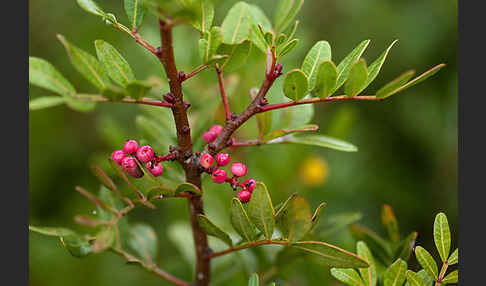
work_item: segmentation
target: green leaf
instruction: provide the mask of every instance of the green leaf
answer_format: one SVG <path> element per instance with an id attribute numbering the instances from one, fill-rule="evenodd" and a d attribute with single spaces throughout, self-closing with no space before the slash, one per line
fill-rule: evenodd
<path id="1" fill-rule="evenodd" d="M 275 219 L 276 221 L 280 220 L 284 210 L 286 210 L 289 204 L 297 195 L 297 193 L 292 193 L 290 197 L 285 200 L 285 201 L 280 203 L 275 206 Z"/>
<path id="2" fill-rule="evenodd" d="M 41 87 L 56 93 L 60 95 L 71 95 L 77 92 L 76 91 L 69 81 L 51 64 L 45 60 L 40 58 L 33 57 L 29 57 L 29 83 L 33 85 Z"/>
<path id="3" fill-rule="evenodd" d="M 200 11 L 197 15 L 197 19 L 194 20 L 191 24 L 198 30 L 203 33 L 208 33 L 212 25 L 214 17 L 214 6 L 211 0 L 197 0 L 192 4 L 197 4 L 199 7 Z"/>
<path id="4" fill-rule="evenodd" d="M 327 218 L 324 222 L 323 227 L 318 229 L 319 230 L 317 235 L 320 237 L 328 237 L 333 234 L 343 229 L 348 227 L 349 225 L 358 221 L 362 218 L 362 213 L 352 212 L 350 213 L 342 213 L 329 216 Z"/>
<path id="5" fill-rule="evenodd" d="M 326 202 L 323 202 L 319 204 L 314 212 L 314 213 L 311 220 L 312 220 L 312 224 L 311 231 L 314 227 L 315 228 L 319 221 L 323 211 L 327 204 Z"/>
<path id="6" fill-rule="evenodd" d="M 301 8 L 303 4 L 304 0 L 280 0 L 276 9 L 274 19 L 274 23 L 275 31 L 284 31 L 287 27 L 293 20 Z"/>
<path id="7" fill-rule="evenodd" d="M 417 272 L 417 274 L 424 280 L 425 284 L 425 285 L 429 286 L 433 283 L 435 283 L 434 279 L 428 274 L 426 270 L 423 269 Z"/>
<path id="8" fill-rule="evenodd" d="M 250 219 L 259 230 L 262 231 L 267 239 L 271 239 L 272 235 L 274 231 L 275 222 L 274 215 L 275 214 L 271 199 L 266 187 L 263 183 L 259 182 L 258 181 L 252 194 L 252 198 L 248 204 L 248 214 Z"/>
<path id="9" fill-rule="evenodd" d="M 146 11 L 147 13 L 147 8 L 145 5 L 145 0 L 124 0 L 124 8 L 129 20 L 132 30 L 137 29 L 140 27 L 143 21 Z"/>
<path id="10" fill-rule="evenodd" d="M 96 40 L 95 45 L 97 56 L 100 61 L 104 67 L 108 74 L 111 79 L 122 86 L 126 86 L 130 82 L 135 80 L 135 77 L 131 68 L 128 63 L 123 57 L 113 46 L 106 42 L 102 40 Z"/>
<path id="11" fill-rule="evenodd" d="M 252 21 L 250 13 L 250 7 L 247 3 L 243 2 L 238 2 L 232 6 L 225 18 L 221 26 L 223 34 L 223 43 L 232 45 L 241 43 L 248 39 L 249 35 L 249 32 Z"/>
<path id="12" fill-rule="evenodd" d="M 436 263 L 433 258 L 427 250 L 420 246 L 415 247 L 415 254 L 417 259 L 420 264 L 424 269 L 432 278 L 437 279 L 438 275 L 438 268 Z"/>
<path id="13" fill-rule="evenodd" d="M 388 205 L 384 204 L 382 208 L 381 217 L 382 224 L 384 225 L 390 239 L 394 244 L 398 243 L 400 239 L 400 235 L 397 221 L 394 213 L 392 208 Z"/>
<path id="14" fill-rule="evenodd" d="M 361 59 L 353 65 L 349 73 L 344 89 L 345 94 L 349 97 L 353 97 L 358 95 L 363 89 L 365 85 L 367 80 L 368 74 L 365 61 Z"/>
<path id="15" fill-rule="evenodd" d="M 246 41 L 241 44 L 235 45 L 231 45 L 221 44 L 219 48 L 217 53 L 221 55 L 227 55 L 228 57 L 224 59 L 221 64 L 221 68 L 228 72 L 234 71 L 243 66 L 246 62 L 251 50 L 251 45 L 250 41 Z"/>
<path id="16" fill-rule="evenodd" d="M 261 8 L 256 5 L 254 5 L 248 4 L 248 5 L 250 9 L 250 14 L 252 22 L 255 26 L 261 25 L 261 27 L 265 30 L 270 30 L 272 29 L 272 25 L 270 21 L 265 14 Z"/>
<path id="17" fill-rule="evenodd" d="M 440 284 L 454 283 L 458 283 L 458 270 L 455 270 L 451 272 L 442 279 L 442 283 Z"/>
<path id="18" fill-rule="evenodd" d="M 415 72 L 415 71 L 411 70 L 404 73 L 398 77 L 381 88 L 376 92 L 376 96 L 379 98 L 386 98 L 392 95 L 391 93 L 395 90 L 404 85 L 414 76 Z"/>
<path id="19" fill-rule="evenodd" d="M 369 44 L 371 40 L 364 40 L 354 49 L 341 61 L 337 67 L 338 74 L 337 81 L 336 85 L 331 93 L 332 94 L 333 93 L 343 85 L 348 77 L 349 71 L 350 73 L 351 68 L 360 57 Z"/>
<path id="20" fill-rule="evenodd" d="M 214 28 L 213 26 L 208 34 L 207 39 L 200 39 L 199 43 L 200 45 L 200 54 L 202 51 L 201 58 L 204 63 L 205 63 L 209 62 L 213 57 L 216 53 L 217 49 L 218 49 L 222 42 L 222 32 L 220 27 L 214 26 Z"/>
<path id="21" fill-rule="evenodd" d="M 320 260 L 322 262 L 327 265 L 332 267 L 353 268 L 369 267 L 366 261 L 354 254 L 338 247 L 324 242 L 316 241 L 301 241 L 291 245 L 291 247 L 316 255 Z"/>
<path id="22" fill-rule="evenodd" d="M 126 87 L 127 92 L 130 97 L 135 99 L 138 100 L 144 97 L 151 91 L 152 87 L 151 85 L 146 82 L 137 80 L 136 80 L 129 82 Z"/>
<path id="23" fill-rule="evenodd" d="M 274 45 L 274 36 L 275 36 L 273 31 L 268 31 L 264 34 L 264 38 L 268 46 L 271 47 Z"/>
<path id="24" fill-rule="evenodd" d="M 96 102 L 84 101 L 80 99 L 69 96 L 65 96 L 64 98 L 67 105 L 68 106 L 72 109 L 81 112 L 87 112 L 91 111 L 95 108 L 96 104 Z M 80 94 L 76 94 L 77 97 L 81 98 L 88 95 Z"/>
<path id="25" fill-rule="evenodd" d="M 86 11 L 95 15 L 101 16 L 105 16 L 105 13 L 99 6 L 95 1 L 91 0 L 77 0 L 78 5 L 83 9 Z"/>
<path id="26" fill-rule="evenodd" d="M 269 112 L 265 112 L 267 113 L 260 113 L 256 115 L 258 130 L 258 134 L 259 138 L 263 138 L 265 134 L 266 134 L 271 130 L 273 117 L 271 113 Z"/>
<path id="27" fill-rule="evenodd" d="M 418 233 L 416 232 L 412 232 L 399 244 L 397 248 L 395 258 L 400 258 L 406 261 L 408 261 L 413 250 Z"/>
<path id="28" fill-rule="evenodd" d="M 371 286 L 375 286 L 377 282 L 377 273 L 376 264 L 373 257 L 371 252 L 364 241 L 358 241 L 357 244 L 357 255 L 362 258 L 369 264 L 369 268 L 360 268 L 358 269 L 364 282 L 364 285 Z"/>
<path id="29" fill-rule="evenodd" d="M 384 280 L 384 286 L 401 286 L 405 282 L 406 278 L 407 263 L 401 259 L 397 259 L 393 264 L 388 267 L 385 273 Z"/>
<path id="30" fill-rule="evenodd" d="M 208 235 L 213 236 L 218 238 L 227 244 L 231 247 L 232 245 L 232 241 L 229 235 L 216 225 L 210 220 L 206 216 L 199 214 L 197 217 L 200 226 Z"/>
<path id="31" fill-rule="evenodd" d="M 391 258 L 391 250 L 389 246 L 385 240 L 372 231 L 367 228 L 353 224 L 349 228 L 349 230 L 354 239 L 358 241 L 364 241 L 374 254 L 376 258 L 381 260 L 385 265 L 389 265 Z"/>
<path id="32" fill-rule="evenodd" d="M 101 186 L 97 197 L 101 200 L 106 207 L 109 207 L 113 209 L 117 209 L 116 206 L 116 202 L 112 191 L 103 186 Z M 114 213 L 106 209 L 99 206 L 97 208 L 98 212 L 98 216 L 101 220 L 105 221 L 109 221 L 113 219 L 116 215 Z"/>
<path id="33" fill-rule="evenodd" d="M 363 281 L 356 270 L 352 269 L 340 268 L 332 268 L 330 271 L 331 275 L 334 277 L 338 280 L 348 285 L 355 286 L 361 286 L 365 285 Z"/>
<path id="34" fill-rule="evenodd" d="M 296 197 L 290 201 L 287 207 L 283 210 L 282 217 L 279 219 L 278 224 L 279 228 L 282 232 L 285 238 L 287 238 L 290 243 L 294 243 L 298 241 L 304 237 L 310 229 L 312 225 L 312 222 L 310 206 L 304 198 L 300 197 Z"/>
<path id="35" fill-rule="evenodd" d="M 145 116 L 140 115 L 135 118 L 135 123 L 138 129 L 142 131 L 144 138 L 151 139 L 153 143 L 158 145 L 159 149 L 165 147 L 169 145 L 175 145 L 176 141 L 173 135 L 176 134 L 175 129 L 170 125 L 170 121 L 164 122 L 168 125 L 163 125 L 162 120 L 153 119 Z M 173 114 L 168 114 L 171 116 Z"/>
<path id="36" fill-rule="evenodd" d="M 248 216 L 242 204 L 239 199 L 233 198 L 231 203 L 230 218 L 231 223 L 233 227 L 244 240 L 249 242 L 252 241 L 255 235 L 255 231 L 254 227 L 250 221 Z"/>
<path id="37" fill-rule="evenodd" d="M 128 241 L 130 248 L 141 258 L 146 262 L 153 263 L 153 260 L 156 258 L 158 249 L 157 235 L 151 226 L 142 223 L 138 223 L 130 227 L 130 235 Z"/>
<path id="38" fill-rule="evenodd" d="M 290 98 L 294 101 L 298 101 L 304 97 L 307 93 L 308 89 L 308 78 L 306 74 L 301 70 L 297 69 L 293 69 L 286 74 L 284 81 L 283 91 L 286 97 Z"/>
<path id="39" fill-rule="evenodd" d="M 72 255 L 79 258 L 84 257 L 92 253 L 93 252 L 92 247 L 88 239 L 85 238 L 78 235 L 70 235 L 66 236 L 60 237 L 61 242 L 63 245 L 70 253 Z"/>
<path id="40" fill-rule="evenodd" d="M 318 126 L 314 124 L 307 124 L 309 125 L 305 125 L 298 127 L 286 129 L 278 129 L 271 132 L 265 135 L 261 141 L 263 144 L 267 142 L 276 138 L 281 137 L 285 135 L 297 132 L 301 132 L 314 131 L 318 130 Z"/>
<path id="41" fill-rule="evenodd" d="M 339 139 L 326 136 L 322 135 L 316 135 L 312 134 L 298 135 L 291 134 L 284 137 L 285 138 L 283 143 L 291 143 L 309 145 L 317 146 L 347 152 L 355 152 L 359 149 L 350 143 L 343 141 Z M 274 143 L 281 143 L 279 142 L 274 142 L 279 139 L 269 142 Z"/>
<path id="42" fill-rule="evenodd" d="M 109 248 L 113 245 L 113 243 L 115 240 L 115 232 L 112 226 L 111 226 L 103 228 L 100 232 L 96 233 L 96 237 L 91 246 L 93 253 L 99 253 Z"/>
<path id="43" fill-rule="evenodd" d="M 316 81 L 315 88 L 314 88 L 316 96 L 321 98 L 325 98 L 332 95 L 333 90 L 336 85 L 338 74 L 336 67 L 332 61 L 322 61 L 318 67 Z"/>
<path id="44" fill-rule="evenodd" d="M 253 273 L 250 277 L 248 284 L 248 286 L 259 286 L 259 278 L 257 273 Z"/>
<path id="45" fill-rule="evenodd" d="M 439 70 L 445 66 L 445 64 L 440 64 L 418 76 L 412 80 L 409 81 L 395 89 L 385 94 L 384 94 L 382 90 L 386 87 L 387 87 L 387 89 L 391 88 L 386 86 L 381 89 L 377 92 L 377 97 L 384 98 L 386 98 L 392 95 L 402 91 L 419 83 L 423 81 L 437 73 Z"/>
<path id="46" fill-rule="evenodd" d="M 58 38 L 64 46 L 68 54 L 75 69 L 100 90 L 103 90 L 110 82 L 107 73 L 95 57 L 88 53 L 73 45 L 69 42 L 61 35 L 57 35 Z"/>
<path id="47" fill-rule="evenodd" d="M 287 30 L 288 34 L 287 32 L 287 37 L 289 40 L 294 37 L 296 31 L 299 23 L 298 19 L 297 21 L 295 21 L 293 25 L 288 29 L 290 30 Z"/>
<path id="48" fill-rule="evenodd" d="M 61 227 L 45 227 L 33 226 L 29 225 L 29 231 L 37 232 L 38 233 L 49 236 L 55 236 L 59 237 L 71 235 L 75 235 L 75 232 L 69 229 Z"/>
<path id="49" fill-rule="evenodd" d="M 277 57 L 280 58 L 287 54 L 288 53 L 298 44 L 299 40 L 297 39 L 293 39 L 285 44 L 285 45 L 280 48 L 279 49 L 278 54 L 277 52 Z"/>
<path id="50" fill-rule="evenodd" d="M 445 214 L 441 212 L 441 213 L 437 214 L 435 218 L 434 225 L 434 241 L 437 249 L 443 262 L 447 261 L 450 253 L 451 241 L 451 235 L 449 226 L 447 218 Z"/>
<path id="51" fill-rule="evenodd" d="M 410 270 L 407 270 L 406 272 L 406 276 L 408 283 L 409 281 L 410 286 L 425 286 L 427 285 L 424 281 L 422 277 L 418 274 Z"/>
<path id="52" fill-rule="evenodd" d="M 457 247 L 449 257 L 448 259 L 448 263 L 449 265 L 453 265 L 458 263 L 458 250 Z"/>
<path id="53" fill-rule="evenodd" d="M 307 76 L 309 80 L 309 90 L 313 90 L 316 84 L 316 79 L 317 77 L 319 64 L 323 61 L 327 61 L 331 60 L 331 47 L 327 41 L 319 41 L 310 49 L 303 61 L 301 69 Z"/>
<path id="54" fill-rule="evenodd" d="M 29 110 L 36 110 L 57 106 L 65 103 L 65 98 L 58 96 L 42 96 L 44 97 L 39 97 L 29 101 Z"/>
<path id="55" fill-rule="evenodd" d="M 125 90 L 113 85 L 108 85 L 107 87 L 102 90 L 102 96 L 110 100 L 118 100 L 122 99 L 127 96 L 128 96 L 126 90 Z"/>
<path id="56" fill-rule="evenodd" d="M 261 51 L 266 54 L 269 47 L 265 39 L 265 33 L 261 25 L 252 24 L 250 30 L 249 40 Z"/>
<path id="57" fill-rule="evenodd" d="M 394 40 L 390 45 L 380 56 L 379 58 L 378 58 L 369 66 L 368 71 L 368 77 L 365 85 L 363 89 L 367 87 L 376 77 L 379 73 L 382 66 L 385 61 L 388 54 L 391 49 L 398 40 Z"/>
<path id="58" fill-rule="evenodd" d="M 192 193 L 196 195 L 201 195 L 201 192 L 199 188 L 195 185 L 191 183 L 187 182 L 183 182 L 176 187 L 175 192 L 176 195 L 184 192 L 188 192 Z"/>
<path id="59" fill-rule="evenodd" d="M 282 33 L 278 35 L 276 39 L 275 44 L 277 48 L 283 44 L 287 42 L 287 35 Z"/>

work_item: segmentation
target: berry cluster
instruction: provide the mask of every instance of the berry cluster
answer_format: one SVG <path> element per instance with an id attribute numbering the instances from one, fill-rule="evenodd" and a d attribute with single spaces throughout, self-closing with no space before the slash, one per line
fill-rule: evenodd
<path id="1" fill-rule="evenodd" d="M 229 154 L 225 153 L 219 153 L 214 157 L 207 153 L 204 153 L 200 159 L 200 165 L 204 168 L 205 172 L 211 175 L 211 179 L 216 183 L 220 184 L 225 182 L 229 183 L 235 192 L 239 187 L 241 189 L 238 194 L 238 197 L 242 203 L 246 203 L 250 201 L 252 193 L 254 189 L 256 184 L 255 180 L 251 178 L 246 180 L 244 183 L 240 183 L 238 179 L 245 176 L 247 173 L 247 168 L 244 164 L 240 162 L 236 162 L 231 165 L 231 172 L 234 176 L 230 178 L 225 170 L 220 167 L 228 165 L 231 159 Z M 212 166 L 215 160 L 217 165 Z"/>
<path id="2" fill-rule="evenodd" d="M 134 178 L 139 178 L 143 177 L 144 173 L 140 168 L 136 161 L 137 160 L 143 165 L 145 165 L 146 169 L 155 177 L 162 175 L 163 171 L 163 165 L 159 162 L 163 161 L 163 156 L 157 156 L 151 146 L 147 145 L 139 146 L 136 140 L 129 140 L 125 142 L 122 150 L 116 150 L 112 152 L 111 159 L 120 165 L 124 171 Z"/>

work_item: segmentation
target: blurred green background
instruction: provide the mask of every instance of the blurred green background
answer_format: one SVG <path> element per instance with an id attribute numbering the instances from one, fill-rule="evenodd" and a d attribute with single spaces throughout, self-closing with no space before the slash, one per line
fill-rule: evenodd
<path id="1" fill-rule="evenodd" d="M 296 192 L 306 197 L 314 208 L 322 201 L 328 202 L 324 216 L 346 212 L 361 212 L 361 223 L 384 235 L 380 222 L 380 206 L 386 203 L 393 206 L 403 235 L 415 230 L 419 232 L 418 243 L 433 252 L 432 226 L 435 214 L 443 210 L 448 216 L 453 233 L 453 248 L 457 242 L 457 2 L 452 0 L 408 1 L 368 0 L 307 0 L 298 16 L 300 25 L 296 35 L 300 40 L 295 50 L 283 59 L 284 72 L 299 66 L 308 49 L 318 40 L 326 40 L 331 44 L 334 62 L 338 62 L 362 40 L 371 39 L 371 44 L 363 56 L 369 64 L 395 39 L 399 39 L 377 79 L 365 93 L 369 94 L 408 69 L 415 69 L 418 74 L 442 62 L 448 65 L 431 79 L 386 101 L 380 102 L 347 102 L 316 105 L 313 122 L 320 126 L 319 132 L 347 140 L 360 147 L 358 153 L 350 153 L 298 145 L 280 145 L 249 148 L 235 152 L 233 156 L 246 162 L 251 176 L 266 183 L 276 204 Z M 95 192 L 99 186 L 89 169 L 89 165 L 98 164 L 106 168 L 106 158 L 128 138 L 141 138 L 141 132 L 136 128 L 135 117 L 142 112 L 137 106 L 125 104 L 99 104 L 93 113 L 77 113 L 64 106 L 30 112 L 29 164 L 30 224 L 39 225 L 76 227 L 72 219 L 76 214 L 91 213 L 95 208 L 73 189 L 77 184 Z M 62 34 L 78 46 L 95 55 L 94 40 L 103 39 L 116 47 L 131 65 L 137 78 L 146 79 L 154 75 L 162 78 L 162 86 L 153 92 L 156 97 L 168 90 L 160 62 L 125 35 L 102 23 L 100 19 L 81 10 L 74 1 L 29 0 L 29 55 L 46 59 L 55 66 L 83 93 L 94 93 L 95 89 L 75 71 L 55 34 Z M 124 262 L 110 252 L 79 259 L 70 256 L 57 239 L 30 233 L 29 247 L 30 285 L 168 285 L 166 282 Z M 157 211 L 136 210 L 130 220 L 147 222 L 155 228 L 159 237 L 159 264 L 170 272 L 188 280 L 192 279 L 192 239 L 187 221 L 188 211 L 185 200 L 159 202 Z M 245 285 L 250 272 L 257 270 L 257 253 L 246 251 L 241 256 L 233 255 L 217 260 L 213 267 L 214 285 Z M 237 85 L 232 88 L 230 103 L 236 112 L 240 112 L 249 101 L 248 90 L 258 85 L 263 77 L 264 56 L 258 56 L 231 77 Z M 281 285 L 339 285 L 323 266 L 300 261 L 279 277 L 285 280 Z M 200 64 L 197 48 L 198 32 L 188 26 L 175 29 L 175 45 L 178 68 L 187 72 Z M 229 231 L 228 207 L 232 193 L 227 186 L 218 186 L 204 180 L 207 215 Z M 190 79 L 186 95 L 200 106 L 205 102 L 219 100 L 214 70 L 201 73 L 201 81 Z M 159 42 L 156 21 L 151 15 L 139 33 L 156 46 Z M 107 11 L 114 13 L 120 22 L 127 23 L 121 0 L 100 1 L 100 5 Z M 329 241 L 354 252 L 354 242 L 346 230 L 331 235 Z M 227 11 L 236 1 L 218 1 L 215 24 L 219 25 Z M 258 4 L 271 20 L 275 0 L 255 1 L 247 2 Z M 236 136 L 251 139 L 254 135 L 254 122 Z M 50 94 L 45 90 L 31 86 L 28 95 L 32 98 Z M 315 179 L 302 177 L 302 172 L 310 167 L 317 175 Z M 268 246 L 262 250 L 271 260 L 276 249 Z M 213 121 L 221 123 L 222 117 L 217 115 Z M 275 86 L 271 92 L 281 92 Z"/>

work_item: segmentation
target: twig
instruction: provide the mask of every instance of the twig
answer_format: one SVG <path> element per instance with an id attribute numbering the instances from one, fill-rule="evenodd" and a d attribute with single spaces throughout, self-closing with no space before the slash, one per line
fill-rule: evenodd
<path id="1" fill-rule="evenodd" d="M 256 140 L 251 140 L 239 142 L 237 141 L 232 143 L 231 146 L 232 147 L 241 147 L 256 146 L 263 145 L 262 140 L 258 139 L 254 139 Z"/>
<path id="2" fill-rule="evenodd" d="M 208 145 L 208 151 L 213 155 L 226 147 L 232 134 L 245 122 L 259 111 L 261 107 L 261 101 L 265 96 L 276 78 L 267 75 L 260 88 L 257 94 L 250 105 L 234 120 L 227 121 L 222 131 L 215 141 L 214 141 Z"/>
<path id="3" fill-rule="evenodd" d="M 92 203 L 101 208 L 109 211 L 115 214 L 118 214 L 118 210 L 114 209 L 111 207 L 107 206 L 99 199 L 94 195 L 82 188 L 78 186 L 76 186 L 75 189 L 77 191 L 84 196 L 89 199 Z"/>
<path id="4" fill-rule="evenodd" d="M 132 31 L 128 28 L 125 26 L 121 24 L 112 22 L 114 28 L 121 31 L 126 33 L 132 37 L 138 43 L 143 47 L 153 54 L 157 57 L 159 57 L 159 56 L 156 49 L 149 43 L 139 36 L 136 31 Z"/>
<path id="5" fill-rule="evenodd" d="M 154 273 L 159 276 L 176 285 L 181 286 L 187 286 L 191 285 L 189 283 L 178 278 L 173 276 L 157 266 L 158 265 L 152 264 L 148 264 L 145 262 L 128 253 L 120 248 L 111 248 L 112 251 L 131 263 L 138 263 L 142 266 L 147 270 Z"/>
<path id="6" fill-rule="evenodd" d="M 109 102 L 128 103 L 139 104 L 156 106 L 165 107 L 169 108 L 172 107 L 172 104 L 166 102 L 145 97 L 137 100 L 132 98 L 124 98 L 116 100 L 111 100 L 105 97 L 97 95 L 85 95 L 81 96 L 74 94 L 70 95 L 75 98 L 83 101 L 96 102 Z"/>
<path id="7" fill-rule="evenodd" d="M 200 72 L 211 66 L 204 64 L 197 67 L 188 74 L 186 74 L 183 81 L 185 81 L 194 76 Z"/>
<path id="8" fill-rule="evenodd" d="M 231 113 L 229 107 L 227 98 L 225 90 L 222 76 L 222 72 L 217 63 L 215 66 L 215 69 L 218 77 L 219 87 L 223 104 L 225 112 L 226 117 L 226 121 L 230 121 L 231 119 Z"/>
<path id="9" fill-rule="evenodd" d="M 361 96 L 349 97 L 344 95 L 342 96 L 336 96 L 324 98 L 314 98 L 298 101 L 293 101 L 284 103 L 267 105 L 261 107 L 256 113 L 261 113 L 272 110 L 284 108 L 297 105 L 306 104 L 318 103 L 322 102 L 345 101 L 380 101 L 385 98 L 378 98 L 375 96 Z"/>
<path id="10" fill-rule="evenodd" d="M 254 242 L 235 247 L 232 247 L 222 251 L 209 254 L 208 256 L 210 259 L 218 257 L 227 254 L 237 251 L 249 248 L 258 246 L 272 244 L 283 245 L 287 245 L 291 244 L 287 241 L 283 240 L 263 240 Z"/>

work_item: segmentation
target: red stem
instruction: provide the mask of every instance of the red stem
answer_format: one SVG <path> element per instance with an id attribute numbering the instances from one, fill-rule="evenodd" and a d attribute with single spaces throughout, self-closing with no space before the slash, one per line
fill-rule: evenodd
<path id="1" fill-rule="evenodd" d="M 214 141 L 208 145 L 208 151 L 213 155 L 214 155 L 221 150 L 227 147 L 230 140 L 231 135 L 245 122 L 259 111 L 263 107 L 260 105 L 262 98 L 263 100 L 265 96 L 275 80 L 279 76 L 272 74 L 266 73 L 265 78 L 257 94 L 251 103 L 237 118 L 233 120 L 227 121 L 222 131 L 215 141 Z M 273 63 L 272 66 L 276 66 Z"/>
<path id="2" fill-rule="evenodd" d="M 185 81 L 202 71 L 209 67 L 209 65 L 203 65 L 205 64 L 201 65 L 197 67 L 192 71 L 188 74 L 186 74 L 184 80 L 182 81 Z"/>
<path id="3" fill-rule="evenodd" d="M 379 101 L 385 98 L 378 98 L 375 96 L 357 96 L 353 97 L 343 96 L 333 96 L 335 97 L 319 98 L 314 98 L 298 101 L 293 101 L 284 103 L 267 105 L 261 107 L 258 113 L 260 113 L 272 110 L 284 108 L 297 105 L 306 104 L 318 103 L 322 102 L 343 101 Z"/>
<path id="4" fill-rule="evenodd" d="M 220 91 L 225 112 L 226 117 L 226 121 L 230 121 L 231 119 L 231 113 L 229 107 L 227 98 L 225 90 L 222 76 L 222 72 L 217 64 L 216 64 L 215 68 L 217 73 L 218 78 L 219 86 Z"/>
<path id="5" fill-rule="evenodd" d="M 262 141 L 258 139 L 256 140 L 251 140 L 239 142 L 233 142 L 231 146 L 234 147 L 244 147 L 253 146 L 257 146 L 263 144 L 261 143 Z"/>

